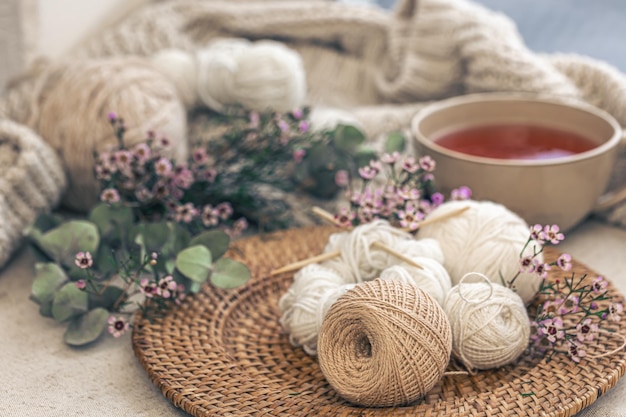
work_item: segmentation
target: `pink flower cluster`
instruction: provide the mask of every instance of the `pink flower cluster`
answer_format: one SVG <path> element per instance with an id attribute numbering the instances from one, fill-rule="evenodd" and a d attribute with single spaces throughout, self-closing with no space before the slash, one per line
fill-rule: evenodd
<path id="1" fill-rule="evenodd" d="M 158 220 L 163 218 L 192 226 L 212 228 L 230 221 L 233 214 L 233 208 L 227 201 L 215 205 L 204 203 L 206 196 L 210 194 L 210 188 L 217 176 L 217 172 L 212 166 L 214 162 L 204 147 L 198 147 L 192 150 L 188 163 L 177 164 L 163 154 L 172 146 L 167 138 L 156 139 L 153 134 L 149 134 L 147 141 L 135 145 L 129 149 L 122 147 L 97 154 L 95 168 L 96 177 L 103 186 L 100 196 L 101 201 L 108 204 L 126 203 L 138 208 L 142 215 Z M 245 219 L 239 219 L 229 231 L 232 236 L 238 235 L 248 227 Z"/>
<path id="2" fill-rule="evenodd" d="M 398 152 L 390 154 L 383 154 L 379 160 L 372 160 L 368 165 L 360 167 L 358 171 L 362 185 L 359 190 L 349 189 L 348 194 L 350 202 L 350 208 L 343 208 L 335 216 L 335 223 L 341 227 L 350 227 L 380 219 L 386 219 L 391 223 L 415 232 L 426 215 L 444 201 L 445 197 L 440 193 L 431 191 L 434 178 L 435 161 L 430 156 L 423 156 L 417 160 L 412 156 L 401 158 Z M 452 199 L 461 200 L 471 198 L 471 190 L 465 186 L 454 190 L 451 195 Z M 350 184 L 347 172 L 338 170 L 335 177 L 336 184 L 342 187 Z M 375 184 L 376 178 L 382 173 L 388 177 L 382 185 Z"/>
<path id="3" fill-rule="evenodd" d="M 185 289 L 183 285 L 176 282 L 170 274 L 156 281 L 146 278 L 140 279 L 139 286 L 140 292 L 148 298 L 161 298 L 165 300 L 172 300 L 179 304 L 185 298 Z"/>
<path id="4" fill-rule="evenodd" d="M 607 292 L 608 282 L 601 276 L 595 277 L 590 283 L 586 276 L 578 278 L 573 274 L 553 281 L 543 280 L 539 292 L 545 299 L 538 308 L 535 319 L 531 323 L 532 332 L 530 342 L 533 349 L 541 352 L 560 353 L 568 355 L 573 361 L 578 362 L 588 354 L 587 344 L 596 338 L 604 320 L 619 321 L 623 308 L 622 304 L 611 302 Z M 571 271 L 573 258 L 568 254 L 561 254 L 556 261 L 549 263 L 539 262 L 537 258 L 546 243 L 556 245 L 566 238 L 557 225 L 532 225 L 530 229 L 530 234 L 527 245 L 534 241 L 541 249 L 533 249 L 533 256 L 520 256 L 520 272 L 533 273 L 545 279 L 552 267 L 558 267 L 561 272 Z M 519 273 L 509 284 L 513 284 Z M 600 307 L 603 301 L 607 307 Z"/>

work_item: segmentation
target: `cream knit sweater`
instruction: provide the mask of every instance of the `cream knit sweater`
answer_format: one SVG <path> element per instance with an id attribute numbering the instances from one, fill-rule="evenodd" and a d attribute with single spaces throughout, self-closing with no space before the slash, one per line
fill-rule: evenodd
<path id="1" fill-rule="evenodd" d="M 166 48 L 177 48 L 190 51 L 205 46 L 215 38 L 236 37 L 254 40 L 270 38 L 284 42 L 302 55 L 308 83 L 308 100 L 311 105 L 345 109 L 357 118 L 371 137 L 394 130 L 407 128 L 411 117 L 427 103 L 455 95 L 492 91 L 518 91 L 558 97 L 569 100 L 583 100 L 606 110 L 626 126 L 626 77 L 610 65 L 584 57 L 572 55 L 539 55 L 528 50 L 510 19 L 466 0 L 400 0 L 393 14 L 374 7 L 350 5 L 320 0 L 299 1 L 277 0 L 167 0 L 149 4 L 86 43 L 74 53 L 74 58 L 92 58 L 129 54 L 147 56 Z M 626 204 L 598 215 L 606 220 L 626 226 Z M 623 153 L 615 171 L 612 186 L 616 187 L 626 181 L 626 153 Z M 22 102 L 9 92 L 4 101 L 4 111 L 7 118 L 19 111 L 18 104 Z M 198 132 L 202 125 L 190 119 L 190 128 Z M 0 228 L 0 241 L 5 231 Z"/>
<path id="2" fill-rule="evenodd" d="M 373 7 L 362 7 L 318 0 L 307 1 L 263 0 L 171 0 L 149 5 L 89 42 L 77 52 L 77 56 L 98 57 L 127 53 L 147 56 L 166 47 L 191 50 L 205 46 L 214 38 L 241 37 L 254 40 L 269 38 L 280 40 L 302 55 L 308 83 L 308 99 L 311 105 L 336 107 L 348 110 L 361 122 L 371 138 L 386 132 L 407 128 L 414 113 L 429 102 L 460 94 L 495 91 L 525 92 L 571 100 L 582 100 L 606 110 L 626 127 L 626 77 L 616 69 L 605 63 L 578 55 L 539 55 L 527 49 L 511 19 L 466 0 L 400 0 L 393 13 Z M 626 204 L 597 215 L 615 224 L 626 225 Z M 626 183 L 626 151 L 620 157 L 612 180 L 611 189 Z"/>

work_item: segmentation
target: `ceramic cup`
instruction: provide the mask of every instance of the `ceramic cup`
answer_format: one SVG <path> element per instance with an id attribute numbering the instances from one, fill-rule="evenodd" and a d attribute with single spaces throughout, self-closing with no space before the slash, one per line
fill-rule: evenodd
<path id="1" fill-rule="evenodd" d="M 622 135 L 621 127 L 611 115 L 593 106 L 519 94 L 488 93 L 467 95 L 444 100 L 428 106 L 416 114 L 412 121 L 411 129 L 417 155 L 429 155 L 436 161 L 435 180 L 436 187 L 444 193 L 463 185 L 470 187 L 476 200 L 488 200 L 500 203 L 518 214 L 530 224 L 557 224 L 563 231 L 572 228 L 594 210 L 605 209 L 624 197 L 622 192 L 611 195 L 604 194 L 608 185 Z M 441 135 L 454 130 L 477 126 L 495 124 L 522 124 L 542 126 L 578 134 L 594 142 L 594 147 L 590 150 L 571 155 L 540 160 L 500 159 L 469 155 L 440 146 L 434 141 Z"/>

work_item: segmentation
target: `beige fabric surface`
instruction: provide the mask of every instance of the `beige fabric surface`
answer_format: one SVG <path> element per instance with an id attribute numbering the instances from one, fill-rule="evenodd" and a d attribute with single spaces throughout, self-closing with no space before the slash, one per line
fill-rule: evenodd
<path id="1" fill-rule="evenodd" d="M 371 137 L 394 130 L 407 128 L 416 111 L 429 102 L 460 94 L 496 91 L 515 91 L 588 102 L 610 113 L 626 127 L 626 76 L 606 63 L 578 55 L 536 54 L 526 47 L 513 22 L 505 15 L 491 11 L 469 0 L 399 0 L 393 13 L 373 7 L 360 7 L 332 2 L 246 1 L 231 2 L 225 1 L 169 0 L 147 6 L 85 44 L 75 52 L 77 57 L 100 57 L 127 53 L 148 56 L 167 47 L 192 51 L 201 48 L 216 38 L 241 37 L 253 40 L 271 38 L 282 41 L 302 55 L 308 83 L 308 100 L 311 105 L 337 107 L 353 113 Z M 626 227 L 626 202 L 616 208 L 598 214 L 600 219 Z M 626 156 L 621 156 L 610 186 L 613 190 L 626 184 L 626 171 L 623 167 Z"/>
<path id="2" fill-rule="evenodd" d="M 99 417 L 176 417 L 187 415 L 173 406 L 151 382 L 133 355 L 129 336 L 125 334 L 120 341 L 109 337 L 95 346 L 79 349 L 68 348 L 62 341 L 64 327 L 39 315 L 37 306 L 28 299 L 33 278 L 33 257 L 26 251 L 21 251 L 0 275 L 0 357 L 2 361 L 0 392 L 0 417 L 69 417 L 76 416 Z M 626 230 L 611 227 L 595 221 L 588 221 L 568 234 L 561 249 L 613 281 L 622 293 L 626 293 Z M 615 387 L 588 408 L 579 413 L 576 417 L 626 417 L 626 379 L 621 379 Z"/>

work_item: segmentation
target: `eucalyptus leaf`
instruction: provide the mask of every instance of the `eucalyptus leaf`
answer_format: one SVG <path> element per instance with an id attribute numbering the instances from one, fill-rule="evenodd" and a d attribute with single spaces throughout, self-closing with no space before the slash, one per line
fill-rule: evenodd
<path id="1" fill-rule="evenodd" d="M 148 223 L 143 225 L 143 233 L 145 248 L 148 253 L 155 252 L 160 252 L 162 248 L 170 238 L 171 231 L 167 222 L 159 222 L 155 223 Z"/>
<path id="2" fill-rule="evenodd" d="M 99 295 L 91 293 L 89 295 L 89 304 L 90 308 L 104 308 L 108 310 L 112 308 L 112 307 L 122 295 L 125 291 L 121 288 L 116 286 L 108 286 L 101 292 L 103 293 Z"/>
<path id="3" fill-rule="evenodd" d="M 168 257 L 176 254 L 189 245 L 191 237 L 190 233 L 185 228 L 179 224 L 174 222 L 168 222 L 167 226 L 169 230 L 167 240 L 157 252 L 162 256 Z"/>
<path id="4" fill-rule="evenodd" d="M 174 271 L 176 266 L 175 260 L 173 259 L 167 259 L 164 264 L 166 272 L 171 275 Z"/>
<path id="5" fill-rule="evenodd" d="M 97 226 L 101 236 L 106 236 L 112 239 L 122 239 L 133 223 L 134 218 L 132 209 L 130 207 L 122 206 L 115 206 L 102 203 L 95 206 L 91 211 L 89 215 L 89 220 Z"/>
<path id="6" fill-rule="evenodd" d="M 211 275 L 211 283 L 218 288 L 228 289 L 237 287 L 246 283 L 250 278 L 251 274 L 247 266 L 240 262 L 227 258 L 221 258 L 215 263 L 213 272 Z"/>
<path id="7" fill-rule="evenodd" d="M 105 279 L 111 276 L 116 273 L 118 269 L 115 260 L 112 248 L 106 241 L 102 241 L 98 249 L 97 254 L 94 260 L 94 268 L 104 276 Z"/>
<path id="8" fill-rule="evenodd" d="M 370 161 L 379 159 L 377 153 L 372 149 L 363 147 L 357 151 L 354 155 L 354 159 L 357 167 L 361 167 L 369 165 Z"/>
<path id="9" fill-rule="evenodd" d="M 68 278 L 64 270 L 54 263 L 37 263 L 35 266 L 35 279 L 32 286 L 32 298 L 39 304 L 51 303 L 57 290 L 61 287 L 61 285 L 68 281 Z"/>
<path id="10" fill-rule="evenodd" d="M 212 257 L 210 250 L 203 245 L 195 245 L 185 249 L 178 254 L 176 260 L 176 268 L 181 274 L 193 281 L 202 283 L 206 281 L 211 273 Z"/>
<path id="11" fill-rule="evenodd" d="M 217 230 L 210 230 L 199 234 L 189 241 L 189 246 L 202 245 L 209 249 L 213 260 L 219 259 L 225 254 L 229 247 L 230 241 L 230 237 L 225 232 Z"/>
<path id="12" fill-rule="evenodd" d="M 57 261 L 62 263 L 67 266 L 73 265 L 76 253 L 81 251 L 95 253 L 99 244 L 99 234 L 98 229 L 94 223 L 82 220 L 74 220 L 66 222 L 42 235 L 38 241 L 39 246 L 50 256 Z"/>
<path id="13" fill-rule="evenodd" d="M 402 153 L 406 147 L 406 137 L 400 132 L 391 132 L 387 137 L 384 144 L 384 152 L 391 154 L 394 152 Z"/>
<path id="14" fill-rule="evenodd" d="M 78 289 L 74 283 L 68 282 L 55 293 L 52 305 L 52 315 L 57 321 L 62 322 L 86 312 L 88 309 L 88 296 L 86 292 Z"/>
<path id="15" fill-rule="evenodd" d="M 38 216 L 34 223 L 26 228 L 25 233 L 28 237 L 37 242 L 41 236 L 48 231 L 56 227 L 62 223 L 63 219 L 60 215 L 56 214 L 49 213 L 45 213 Z"/>
<path id="16" fill-rule="evenodd" d="M 190 293 L 198 293 L 200 290 L 203 284 L 203 283 L 191 281 L 189 288 Z"/>
<path id="17" fill-rule="evenodd" d="M 365 141 L 365 135 L 360 130 L 353 126 L 349 125 L 338 125 L 334 132 L 334 143 L 337 148 L 346 152 L 352 152 L 360 145 Z"/>
<path id="18" fill-rule="evenodd" d="M 64 342 L 72 346 L 82 346 L 92 342 L 100 337 L 107 325 L 107 321 L 110 313 L 104 308 L 96 308 L 71 320 L 67 329 L 64 335 Z"/>

